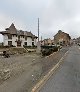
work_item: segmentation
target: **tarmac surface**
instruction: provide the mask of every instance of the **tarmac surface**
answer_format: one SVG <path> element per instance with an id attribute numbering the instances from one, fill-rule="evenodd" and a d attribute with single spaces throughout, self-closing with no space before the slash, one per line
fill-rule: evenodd
<path id="1" fill-rule="evenodd" d="M 78 46 L 72 46 L 69 50 L 68 54 L 67 55 L 64 59 L 63 62 L 64 62 L 60 67 L 51 77 L 41 89 L 39 92 L 80 92 L 80 47 Z"/>
<path id="2" fill-rule="evenodd" d="M 49 72 L 51 68 L 57 64 L 63 55 L 67 52 L 68 48 L 69 47 L 63 47 L 62 49 L 54 54 L 54 52 L 51 56 L 47 57 L 43 57 L 40 55 L 35 54 L 37 53 L 30 53 L 15 55 L 11 55 L 10 58 L 5 58 L 1 56 L 0 57 L 0 92 L 31 92 L 31 90 L 36 83 L 39 82 L 40 79 Z"/>

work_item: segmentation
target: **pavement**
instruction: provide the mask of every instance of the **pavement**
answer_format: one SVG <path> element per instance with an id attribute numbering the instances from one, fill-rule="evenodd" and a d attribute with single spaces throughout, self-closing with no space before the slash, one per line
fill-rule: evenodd
<path id="1" fill-rule="evenodd" d="M 64 59 L 63 62 L 64 62 L 60 67 L 50 78 L 46 83 L 40 90 L 39 92 L 80 92 L 80 47 L 78 46 L 72 46 L 69 50 L 68 54 L 67 55 Z"/>

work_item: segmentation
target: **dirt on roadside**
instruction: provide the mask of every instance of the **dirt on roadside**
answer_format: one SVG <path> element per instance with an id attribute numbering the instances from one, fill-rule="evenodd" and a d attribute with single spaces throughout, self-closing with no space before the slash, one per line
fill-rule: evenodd
<path id="1" fill-rule="evenodd" d="M 37 53 L 30 53 L 19 55 L 17 56 L 13 55 L 9 58 L 5 58 L 1 56 L 0 57 L 0 71 L 1 69 L 0 74 L 0 85 L 3 85 L 4 88 L 5 83 L 6 80 L 7 84 L 6 83 L 7 88 L 6 91 L 8 88 L 8 87 L 12 85 L 13 87 L 13 82 L 15 82 L 15 84 L 17 80 L 17 85 L 16 91 L 17 90 L 16 92 L 30 92 L 32 88 L 43 76 L 47 74 L 50 69 L 55 65 L 66 52 L 69 49 L 67 48 L 63 48 L 63 49 L 56 53 L 51 56 L 50 56 L 46 58 L 47 57 L 43 57 L 40 55 L 35 54 Z M 23 88 L 18 88 L 18 85 L 22 87 L 23 85 Z M 1 89 L 3 89 L 1 86 L 0 88 L 0 92 L 2 92 Z M 20 84 L 20 83 L 18 84 L 19 81 L 22 81 L 20 82 L 24 84 Z M 14 88 L 13 90 L 16 88 L 12 87 Z M 9 84 L 10 83 L 12 84 Z"/>

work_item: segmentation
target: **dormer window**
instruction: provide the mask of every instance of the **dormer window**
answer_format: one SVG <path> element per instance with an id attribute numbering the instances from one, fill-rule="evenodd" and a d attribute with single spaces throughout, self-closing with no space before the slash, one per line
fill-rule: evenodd
<path id="1" fill-rule="evenodd" d="M 18 40 L 20 40 L 20 36 L 18 36 Z"/>
<path id="2" fill-rule="evenodd" d="M 8 34 L 8 39 L 12 39 L 12 35 L 10 34 Z"/>
<path id="3" fill-rule="evenodd" d="M 32 38 L 32 41 L 34 41 L 34 38 Z"/>

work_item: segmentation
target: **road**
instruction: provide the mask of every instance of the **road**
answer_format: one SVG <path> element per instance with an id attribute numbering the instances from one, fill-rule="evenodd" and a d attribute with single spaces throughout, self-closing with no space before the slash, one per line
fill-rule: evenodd
<path id="1" fill-rule="evenodd" d="M 0 57 L 0 70 L 4 71 L 4 69 L 6 70 L 10 70 L 9 75 L 11 76 L 6 80 L 4 80 L 4 79 L 7 74 L 4 73 L 4 76 L 2 71 L 1 73 L 0 71 L 0 92 L 31 92 L 32 87 L 40 80 L 40 78 L 47 74 L 47 73 L 53 66 L 57 64 L 61 57 L 67 52 L 68 48 L 66 47 L 63 48 L 59 51 L 54 54 L 54 52 L 51 56 L 45 57 L 41 57 L 41 56 L 34 53 L 30 54 L 32 53 L 27 53 L 24 55 L 25 54 L 20 55 L 16 55 L 18 56 L 14 55 L 10 56 L 10 58 L 5 58 L 1 56 Z"/>
<path id="2" fill-rule="evenodd" d="M 80 47 L 78 46 L 74 46 L 70 48 L 68 53 L 66 57 L 65 57 L 63 61 L 65 62 L 60 66 L 60 68 L 55 72 L 56 73 L 51 76 L 51 77 L 41 89 L 39 92 L 80 92 Z"/>

